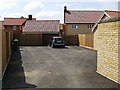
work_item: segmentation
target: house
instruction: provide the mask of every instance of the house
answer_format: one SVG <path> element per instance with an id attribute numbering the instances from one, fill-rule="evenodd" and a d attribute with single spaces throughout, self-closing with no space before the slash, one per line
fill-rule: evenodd
<path id="1" fill-rule="evenodd" d="M 96 22 L 98 22 L 101 18 L 102 16 L 103 18 L 104 12 L 105 11 L 97 11 L 83 10 L 78 11 L 76 10 L 70 10 L 68 11 L 64 10 L 64 16 L 65 14 L 64 18 L 65 16 L 64 21 L 64 22 L 66 25 L 66 29 L 65 34 L 68 35 L 75 35 L 89 33 L 94 33 L 91 31 Z"/>
<path id="2" fill-rule="evenodd" d="M 118 16 L 118 11 L 106 11 L 90 10 L 67 10 L 67 8 L 65 5 L 64 10 L 64 22 L 66 26 L 65 27 L 65 37 L 68 38 L 68 37 L 72 39 L 67 40 L 66 38 L 67 44 L 73 45 L 77 45 L 79 44 L 81 46 L 85 46 L 92 47 L 93 49 L 94 45 L 94 32 L 96 28 L 97 30 L 97 26 L 100 21 L 104 19 L 107 19 L 113 17 Z M 71 41 L 73 42 L 70 42 Z"/>
<path id="3" fill-rule="evenodd" d="M 119 30 L 120 26 L 119 24 L 120 22 L 120 17 L 113 17 L 115 18 L 105 19 L 107 20 L 102 20 L 98 25 L 98 27 L 94 34 L 95 39 L 94 40 L 94 45 L 97 50 L 97 72 L 102 75 L 120 84 L 120 72 L 119 74 L 120 70 L 120 43 L 119 41 L 120 37 L 120 28 Z"/>
<path id="4" fill-rule="evenodd" d="M 20 36 L 23 28 L 25 24 L 26 20 L 36 20 L 36 18 L 32 18 L 32 17 L 31 13 L 29 16 L 28 14 L 28 18 L 23 17 L 23 16 L 20 18 L 4 18 L 4 26 L 6 30 L 14 32 L 13 33 L 13 39 L 18 38 L 16 39 L 20 39 Z"/>
<path id="5" fill-rule="evenodd" d="M 73 45 L 75 45 L 73 44 L 78 45 L 78 38 L 78 34 L 93 34 L 92 29 L 97 22 L 98 22 L 103 18 L 105 18 L 104 11 L 100 11 L 86 10 L 67 10 L 67 8 L 65 5 L 64 10 L 64 22 L 66 26 L 65 29 L 65 33 L 66 37 L 75 37 L 74 40 L 73 39 L 71 43 L 67 43 Z M 76 37 L 77 39 L 75 39 Z"/>
<path id="6" fill-rule="evenodd" d="M 49 43 L 50 38 L 54 36 L 59 35 L 60 31 L 60 21 L 58 20 L 27 20 L 25 24 L 25 26 L 22 31 L 21 41 L 21 45 L 48 45 Z"/>
<path id="7" fill-rule="evenodd" d="M 26 18 L 20 17 L 22 18 L 4 18 L 4 26 L 6 30 L 14 32 L 13 33 L 13 39 L 17 38 L 18 40 L 20 37 L 20 36 L 22 29 L 23 24 L 25 24 Z"/>

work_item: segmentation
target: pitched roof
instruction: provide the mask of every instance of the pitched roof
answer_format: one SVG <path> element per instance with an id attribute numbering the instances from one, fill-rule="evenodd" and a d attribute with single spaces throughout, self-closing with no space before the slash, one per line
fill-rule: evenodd
<path id="1" fill-rule="evenodd" d="M 78 11 L 72 10 L 74 11 L 71 10 L 66 12 L 65 13 L 65 23 L 95 23 L 104 15 L 104 11 L 97 11 L 83 10 Z"/>
<path id="2" fill-rule="evenodd" d="M 25 27 L 23 29 L 23 33 L 30 32 L 43 32 L 41 33 L 46 32 L 59 32 L 60 21 L 58 20 L 27 20 L 25 24 Z"/>
<path id="3" fill-rule="evenodd" d="M 105 11 L 111 18 L 118 17 L 120 16 L 120 11 L 113 11 L 105 10 Z"/>
<path id="4" fill-rule="evenodd" d="M 28 19 L 25 18 L 4 18 L 4 25 L 21 25 Z"/>

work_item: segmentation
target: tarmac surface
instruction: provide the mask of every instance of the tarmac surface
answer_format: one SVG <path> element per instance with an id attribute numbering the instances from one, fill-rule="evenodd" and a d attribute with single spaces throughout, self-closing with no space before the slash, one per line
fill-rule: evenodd
<path id="1" fill-rule="evenodd" d="M 65 48 L 53 48 L 45 46 L 22 46 L 19 51 L 13 52 L 7 68 L 3 79 L 2 82 L 3 89 L 13 89 L 20 88 L 20 89 L 24 88 L 28 89 L 26 88 L 118 88 L 118 84 L 104 77 L 96 72 L 97 68 L 97 52 L 93 50 L 87 49 L 81 47 L 75 46 L 68 46 Z"/>

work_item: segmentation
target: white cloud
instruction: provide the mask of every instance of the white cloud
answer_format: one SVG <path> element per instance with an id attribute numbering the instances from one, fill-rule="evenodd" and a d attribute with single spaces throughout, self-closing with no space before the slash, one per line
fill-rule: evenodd
<path id="1" fill-rule="evenodd" d="M 31 12 L 42 9 L 44 6 L 44 4 L 39 1 L 33 1 L 24 6 L 24 11 Z"/>
<path id="2" fill-rule="evenodd" d="M 4 10 L 2 9 L 9 9 L 14 8 L 18 5 L 17 4 L 16 2 L 0 2 L 0 9 Z"/>
<path id="3" fill-rule="evenodd" d="M 119 0 L 40 0 L 39 1 L 44 2 L 119 2 Z M 12 1 L 17 2 L 32 2 L 33 0 L 2 0 L 0 2 Z M 35 1 L 38 1 L 38 0 L 34 0 Z"/>
<path id="4" fill-rule="evenodd" d="M 97 10 L 99 9 L 93 8 L 76 8 L 73 10 Z"/>
<path id="5" fill-rule="evenodd" d="M 44 12 L 46 11 L 42 11 L 40 12 L 35 14 L 35 18 L 36 17 L 40 19 L 59 19 L 61 14 L 59 11 L 48 11 Z"/>
<path id="6" fill-rule="evenodd" d="M 93 0 L 91 1 L 100 2 L 119 2 L 119 0 Z"/>
<path id="7" fill-rule="evenodd" d="M 20 18 L 22 16 L 26 16 L 24 14 L 17 12 L 13 13 L 6 12 L 2 13 L 2 14 L 0 18 L 0 20 L 3 20 L 6 16 L 7 18 L 11 17 L 16 18 Z"/>
<path id="8" fill-rule="evenodd" d="M 3 20 L 4 17 L 9 17 L 13 16 L 11 17 L 17 16 L 15 15 L 12 16 L 12 14 L 14 13 L 9 12 L 10 10 L 8 9 L 12 9 L 17 7 L 17 3 L 15 2 L 0 2 L 0 20 Z M 17 14 L 16 12 L 15 14 Z"/>
<path id="9" fill-rule="evenodd" d="M 118 10 L 118 3 L 114 3 L 110 2 L 111 3 L 104 2 L 106 3 L 101 3 L 101 9 L 104 10 Z"/>
<path id="10" fill-rule="evenodd" d="M 64 6 L 71 7 L 73 5 L 69 3 L 59 3 L 61 4 L 56 4 L 57 7 L 59 7 L 63 8 Z"/>

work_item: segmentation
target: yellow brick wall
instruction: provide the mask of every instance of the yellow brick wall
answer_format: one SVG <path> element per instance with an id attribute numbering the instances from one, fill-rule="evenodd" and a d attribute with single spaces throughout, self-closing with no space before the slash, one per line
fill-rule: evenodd
<path id="1" fill-rule="evenodd" d="M 97 54 L 97 72 L 110 79 L 118 83 L 120 83 L 119 79 L 120 77 L 119 78 L 120 72 L 119 73 L 120 64 L 119 66 L 120 62 L 120 42 L 118 42 L 120 35 L 119 32 L 120 34 L 120 25 L 118 25 L 120 22 L 120 21 L 116 21 L 114 22 L 108 22 L 99 24 L 97 29 L 94 34 L 94 48 L 98 51 Z"/>

